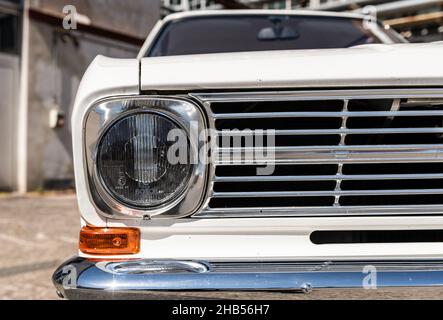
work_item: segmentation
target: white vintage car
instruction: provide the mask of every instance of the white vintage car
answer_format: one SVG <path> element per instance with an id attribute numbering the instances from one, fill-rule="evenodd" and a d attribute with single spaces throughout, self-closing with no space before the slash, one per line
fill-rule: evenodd
<path id="1" fill-rule="evenodd" d="M 54 273 L 53 280 L 60 296 L 68 298 L 125 298 L 165 296 L 228 296 L 228 292 L 242 293 L 253 291 L 308 291 L 327 288 L 416 288 L 443 284 L 443 43 L 409 44 L 390 28 L 362 15 L 297 11 L 216 11 L 173 14 L 158 23 L 147 39 L 137 59 L 113 59 L 100 56 L 95 59 L 84 76 L 77 94 L 72 117 L 72 129 L 76 184 L 81 224 L 78 256 L 66 262 Z"/>

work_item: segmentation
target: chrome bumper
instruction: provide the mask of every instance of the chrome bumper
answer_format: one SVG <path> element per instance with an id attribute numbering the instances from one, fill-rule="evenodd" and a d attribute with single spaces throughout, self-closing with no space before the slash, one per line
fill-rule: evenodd
<path id="1" fill-rule="evenodd" d="M 251 298 L 270 299 L 283 296 L 275 294 L 279 292 L 293 292 L 308 293 L 312 291 L 333 289 L 335 293 L 339 289 L 380 289 L 364 291 L 375 295 L 380 290 L 385 297 L 389 290 L 405 292 L 406 288 L 411 290 L 419 288 L 443 287 L 443 261 L 370 261 L 284 262 L 215 262 L 164 260 L 160 261 L 146 260 L 104 261 L 99 262 L 81 258 L 73 258 L 59 267 L 53 275 L 53 282 L 60 296 L 69 299 L 129 299 L 140 298 L 144 299 L 187 298 Z"/>

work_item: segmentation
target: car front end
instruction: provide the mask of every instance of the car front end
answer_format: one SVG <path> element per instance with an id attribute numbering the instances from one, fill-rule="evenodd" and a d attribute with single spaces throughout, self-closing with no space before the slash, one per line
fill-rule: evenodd
<path id="1" fill-rule="evenodd" d="M 259 292 L 307 292 L 332 289 L 353 289 L 410 290 L 443 285 L 443 146 L 443 65 L 434 59 L 443 52 L 442 43 L 428 44 L 370 44 L 339 48 L 178 55 L 124 59 L 96 58 L 84 76 L 78 92 L 72 117 L 73 143 L 77 195 L 81 216 L 79 255 L 66 262 L 54 273 L 53 280 L 59 294 L 67 298 L 75 298 L 250 297 Z"/>

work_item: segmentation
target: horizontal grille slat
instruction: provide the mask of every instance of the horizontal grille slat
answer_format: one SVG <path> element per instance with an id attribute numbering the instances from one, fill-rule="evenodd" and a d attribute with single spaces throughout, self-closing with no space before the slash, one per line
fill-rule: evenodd
<path id="1" fill-rule="evenodd" d="M 429 148 L 425 145 L 413 147 L 404 145 L 406 146 L 387 147 L 379 146 L 375 147 L 371 146 L 350 148 L 352 147 L 343 148 L 311 147 L 313 148 L 295 147 L 275 147 L 274 160 L 275 164 L 290 164 L 303 163 L 307 164 L 318 163 L 378 163 L 401 162 L 417 161 L 424 162 L 438 162 L 443 161 L 443 149 L 439 146 Z M 249 156 L 250 152 L 246 149 L 228 149 L 224 150 L 220 149 L 215 155 L 215 165 L 235 165 L 244 164 L 246 160 L 250 160 Z M 265 157 L 255 156 L 254 160 L 259 163 L 265 164 L 269 160 Z M 261 152 L 268 153 L 268 149 L 258 149 L 261 155 Z"/>
<path id="2" fill-rule="evenodd" d="M 443 149 L 443 144 L 431 144 L 427 145 L 415 144 L 404 144 L 402 145 L 374 145 L 366 146 L 362 145 L 352 146 L 340 146 L 328 147 L 320 146 L 298 147 L 279 147 L 274 149 L 277 151 L 301 151 L 306 152 L 310 150 L 319 151 L 373 151 L 381 151 L 385 150 L 392 151 L 400 151 L 409 150 L 413 151 L 428 150 L 436 150 L 441 152 Z M 230 148 L 228 149 L 235 152 L 242 151 L 246 152 L 252 150 L 258 150 L 268 152 L 267 148 L 263 147 L 259 147 L 257 148 Z M 220 148 L 219 152 L 223 152 L 228 151 Z"/>
<path id="3" fill-rule="evenodd" d="M 354 112 L 280 112 L 258 113 L 231 113 L 213 114 L 214 119 L 240 119 L 263 118 L 332 118 L 336 117 L 340 118 L 345 117 L 400 117 L 423 116 L 443 116 L 443 111 L 433 111 L 374 111 L 366 112 L 362 111 Z"/>
<path id="4" fill-rule="evenodd" d="M 312 206 L 307 205 L 303 206 L 274 206 L 270 205 L 264 206 L 258 206 L 257 201 L 247 204 L 243 207 L 239 206 L 233 207 L 230 199 L 214 199 L 210 200 L 225 200 L 225 206 L 219 204 L 215 207 L 210 206 L 198 217 L 267 217 L 271 216 L 288 217 L 295 217 L 318 216 L 322 217 L 333 216 L 351 216 L 386 215 L 410 215 L 427 214 L 432 215 L 441 214 L 442 210 L 442 202 L 435 204 L 431 202 L 426 205 L 409 204 L 369 205 L 354 205 L 348 204 L 345 206 L 333 206 L 334 198 L 331 198 L 330 202 L 322 205 Z M 314 197 L 315 203 L 318 204 L 317 199 L 319 198 Z M 243 205 L 243 198 L 233 200 L 240 200 Z M 291 200 L 293 198 L 283 198 Z"/>
<path id="5" fill-rule="evenodd" d="M 400 195 L 423 194 L 443 194 L 443 189 L 407 189 L 403 190 L 393 189 L 391 190 L 351 190 L 329 191 L 287 191 L 265 192 L 214 192 L 212 196 L 214 198 L 246 198 L 269 197 L 299 197 L 330 196 L 355 195 Z"/>
<path id="6" fill-rule="evenodd" d="M 430 174 L 402 175 L 397 175 L 394 174 L 390 175 L 339 175 L 329 176 L 325 175 L 321 176 L 246 176 L 224 177 L 215 177 L 215 182 L 257 182 L 280 181 L 308 181 L 337 180 L 337 179 L 342 180 L 396 180 L 419 179 L 443 179 L 443 174 Z"/>
<path id="7" fill-rule="evenodd" d="M 207 202 L 198 217 L 233 217 L 302 216 L 402 214 L 442 214 L 443 208 L 443 90 L 431 89 L 380 89 L 375 90 L 272 92 L 201 94 L 193 95 L 204 104 L 210 120 L 210 125 L 218 137 L 216 146 L 213 150 L 213 174 L 210 179 Z M 251 146 L 246 145 L 269 128 L 275 136 L 261 140 L 264 144 Z M 274 167 L 270 175 L 257 175 L 257 168 Z M 272 140 L 276 145 L 269 147 L 265 144 Z"/>
<path id="8" fill-rule="evenodd" d="M 274 133 L 276 135 L 325 135 L 348 134 L 387 134 L 410 133 L 443 133 L 443 128 L 390 128 L 376 129 L 371 128 L 367 129 L 330 129 L 308 130 L 275 130 Z M 256 134 L 252 129 L 251 131 L 217 131 L 217 134 L 221 136 L 252 136 Z"/>

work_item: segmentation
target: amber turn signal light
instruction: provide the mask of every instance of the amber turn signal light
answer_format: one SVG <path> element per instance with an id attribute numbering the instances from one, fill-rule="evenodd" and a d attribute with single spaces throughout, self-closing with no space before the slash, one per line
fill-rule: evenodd
<path id="1" fill-rule="evenodd" d="M 136 228 L 103 228 L 86 226 L 81 229 L 79 240 L 79 247 L 80 251 L 87 254 L 108 255 L 137 254 L 140 250 L 140 230 Z"/>

